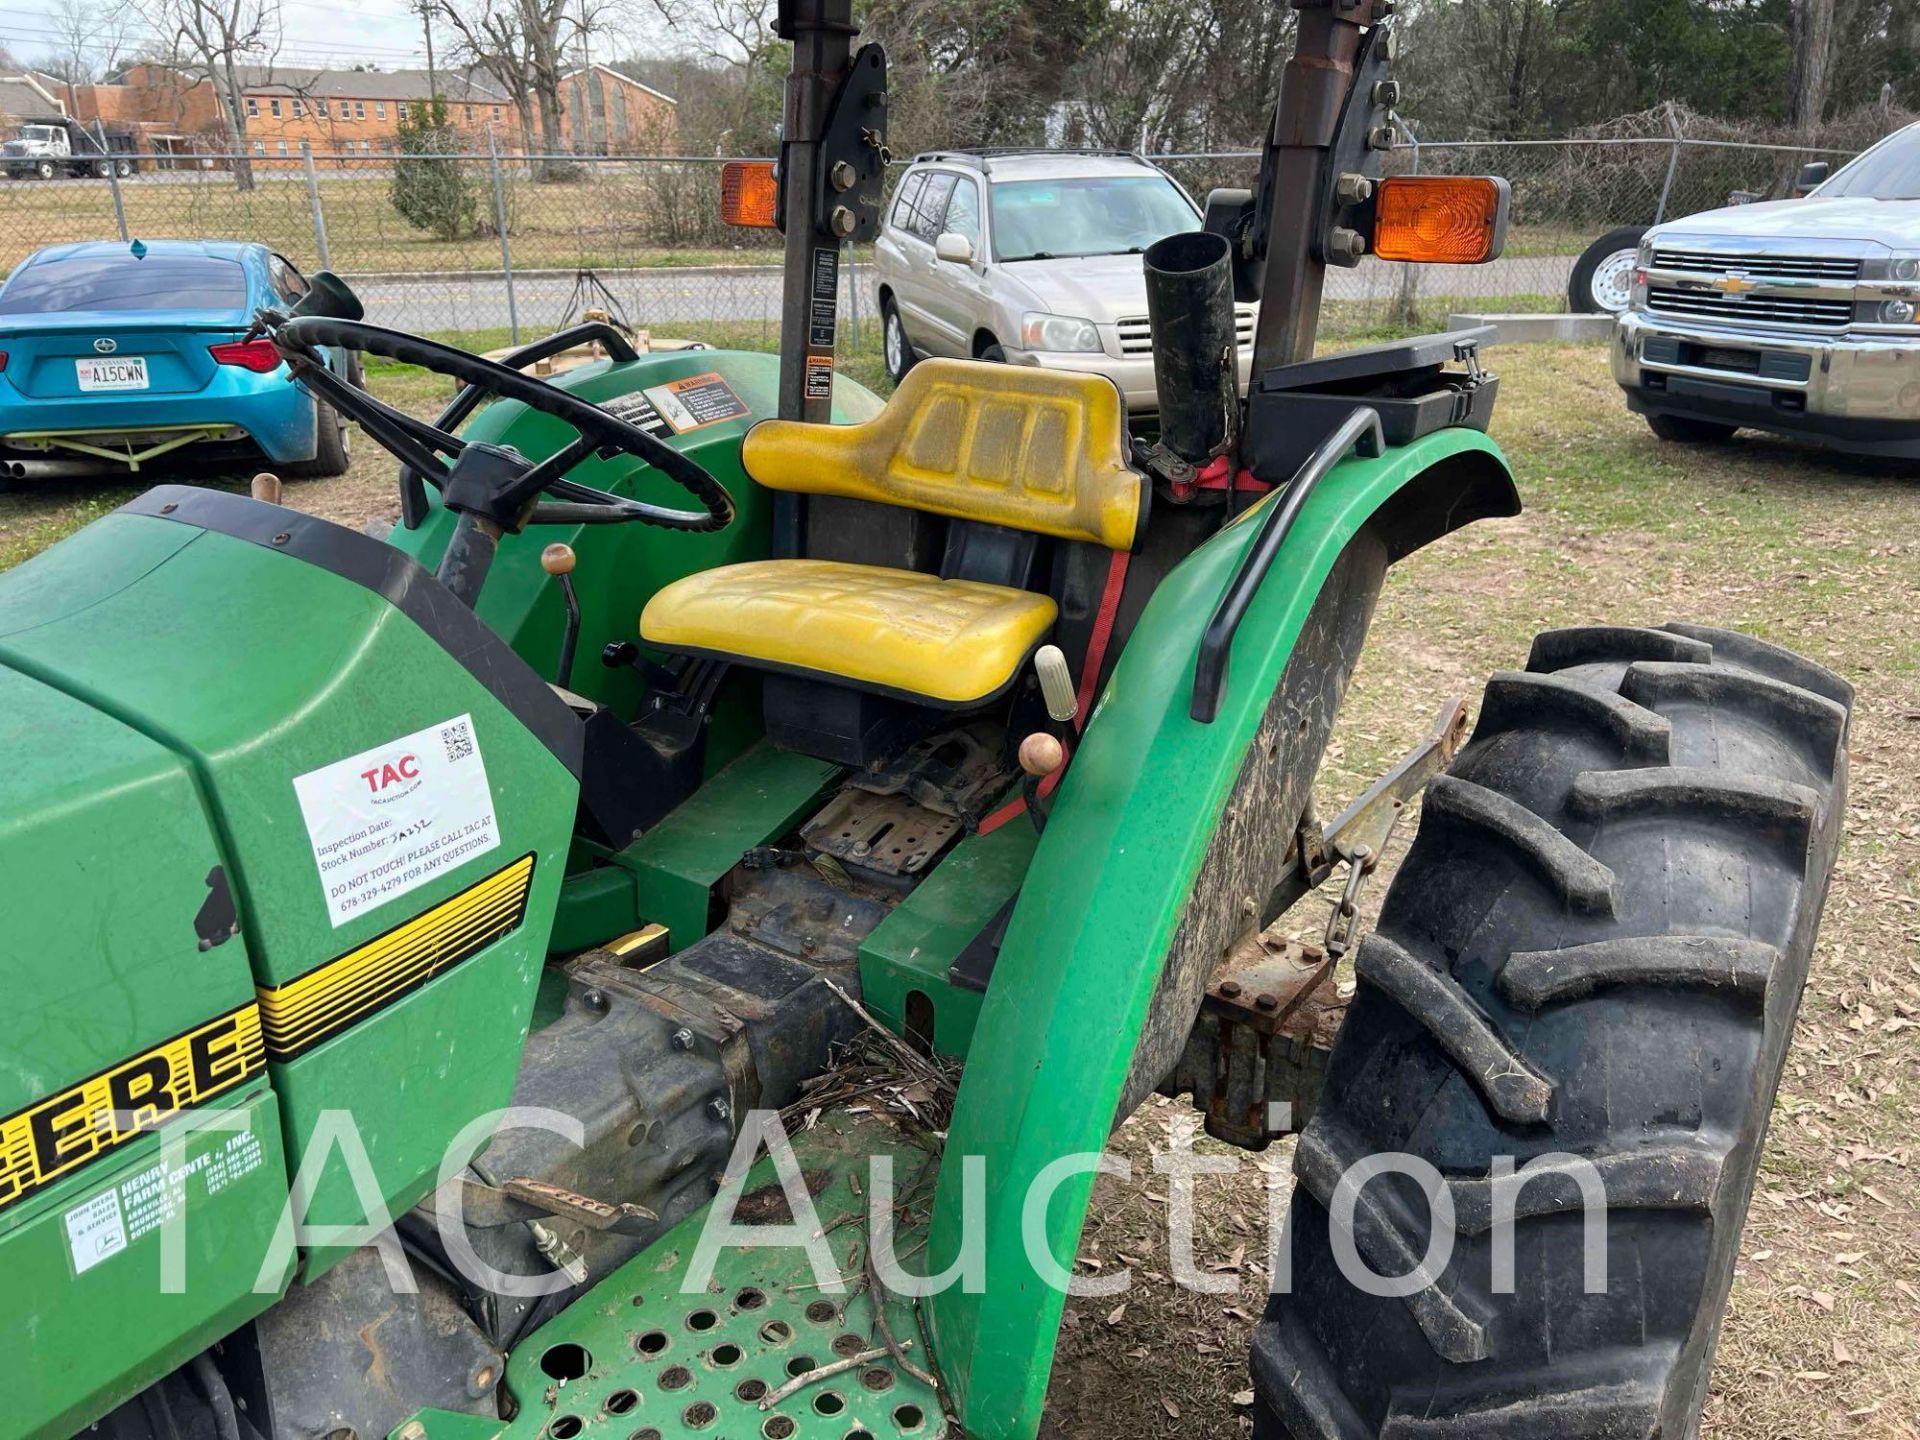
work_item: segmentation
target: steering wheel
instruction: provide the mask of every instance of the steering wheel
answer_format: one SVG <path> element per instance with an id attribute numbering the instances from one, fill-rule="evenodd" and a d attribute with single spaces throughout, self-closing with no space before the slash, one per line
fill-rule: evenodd
<path id="1" fill-rule="evenodd" d="M 708 470 L 648 432 L 586 400 L 518 371 L 455 348 L 360 321 L 319 314 L 288 316 L 263 310 L 256 319 L 297 378 L 340 412 L 356 420 L 375 442 L 440 491 L 449 510 L 515 533 L 529 523 L 609 523 L 634 521 L 692 533 L 724 529 L 736 513 L 728 491 Z M 387 405 L 335 376 L 316 350 L 322 346 L 359 350 L 444 374 L 467 385 L 467 410 L 485 393 L 514 400 L 566 422 L 578 433 L 575 440 L 541 461 L 531 462 L 511 448 L 469 441 Z M 691 494 L 703 509 L 682 510 L 629 499 L 564 478 L 569 469 L 595 455 L 606 457 L 628 453 L 659 470 Z"/>

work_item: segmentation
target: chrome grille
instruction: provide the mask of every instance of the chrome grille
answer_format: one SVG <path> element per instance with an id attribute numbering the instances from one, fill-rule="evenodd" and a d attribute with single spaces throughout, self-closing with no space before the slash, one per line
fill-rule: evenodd
<path id="1" fill-rule="evenodd" d="M 1785 255 L 1740 255 L 1676 249 L 1656 249 L 1653 258 L 1654 268 L 1716 272 L 1736 271 L 1754 278 L 1822 280 L 1850 282 L 1858 279 L 1861 266 L 1857 259 Z"/>
<path id="2" fill-rule="evenodd" d="M 1150 355 L 1152 350 L 1151 326 L 1148 316 L 1122 318 L 1116 324 L 1121 354 L 1125 356 Z M 1244 351 L 1250 349 L 1254 340 L 1256 312 L 1249 310 L 1236 311 L 1236 334 L 1238 346 Z"/>
<path id="3" fill-rule="evenodd" d="M 1785 294 L 1746 294 L 1737 298 L 1712 291 L 1657 288 L 1649 292 L 1648 305 L 1652 312 L 1729 324 L 1769 324 L 1828 329 L 1844 328 L 1851 320 L 1853 307 L 1850 300 L 1803 298 Z"/>

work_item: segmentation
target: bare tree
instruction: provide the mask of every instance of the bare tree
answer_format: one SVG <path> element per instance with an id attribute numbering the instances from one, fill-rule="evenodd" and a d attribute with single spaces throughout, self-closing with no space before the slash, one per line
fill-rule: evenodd
<path id="1" fill-rule="evenodd" d="M 519 22 L 518 7 L 510 0 L 484 0 L 480 3 L 460 6 L 447 2 L 440 7 L 458 33 L 457 55 L 467 65 L 481 70 L 495 80 L 512 103 L 520 133 L 522 154 L 537 154 L 534 135 L 536 100 L 529 49 Z"/>
<path id="2" fill-rule="evenodd" d="M 45 68 L 66 82 L 68 114 L 78 119 L 78 86 L 113 71 L 132 45 L 139 31 L 138 21 L 123 8 L 95 3 L 91 0 L 57 0 L 47 18 L 55 37 Z"/>
<path id="3" fill-rule="evenodd" d="M 773 6 L 770 0 L 650 0 L 686 53 L 725 65 L 744 65 L 761 56 L 773 42 Z"/>
<path id="4" fill-rule="evenodd" d="M 568 67 L 568 45 L 596 24 L 604 9 L 592 0 L 440 0 L 441 9 L 459 33 L 462 56 L 494 78 L 514 101 L 520 113 L 523 142 L 528 153 L 535 153 L 532 126 L 535 115 L 539 126 L 538 152 L 551 157 L 564 152 L 562 82 Z M 546 162 L 534 167 L 537 175 L 552 176 L 559 167 Z"/>
<path id="5" fill-rule="evenodd" d="M 270 64 L 284 33 L 280 0 L 131 0 L 134 9 L 147 23 L 170 53 L 171 63 L 189 79 L 209 83 L 218 101 L 234 155 L 233 169 L 238 188 L 251 191 L 254 181 L 247 150 L 246 79 L 242 72 L 258 60 Z"/>

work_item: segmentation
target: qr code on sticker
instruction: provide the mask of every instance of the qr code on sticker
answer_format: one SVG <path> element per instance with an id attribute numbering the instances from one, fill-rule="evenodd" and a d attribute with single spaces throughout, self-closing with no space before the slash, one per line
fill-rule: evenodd
<path id="1" fill-rule="evenodd" d="M 453 762 L 465 759 L 474 753 L 474 742 L 469 723 L 464 719 L 444 727 L 441 733 L 445 748 L 446 760 Z"/>

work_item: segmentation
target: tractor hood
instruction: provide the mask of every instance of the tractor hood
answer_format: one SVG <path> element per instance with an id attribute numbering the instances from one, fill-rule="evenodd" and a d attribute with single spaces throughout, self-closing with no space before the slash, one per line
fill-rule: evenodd
<path id="1" fill-rule="evenodd" d="M 472 1116 L 509 1099 L 575 814 L 578 720 L 530 670 L 414 562 L 358 532 L 229 493 L 163 486 L 0 577 L 0 895 L 5 895 L 0 990 L 8 1000 L 0 1049 L 0 1294 L 0 1354 L 37 1357 L 8 1396 L 18 1433 L 68 1434 L 268 1305 L 295 1262 L 268 1250 L 293 1170 L 330 1112 L 350 1115 L 365 1159 L 356 1173 L 337 1156 L 303 1178 L 309 1224 L 358 1226 L 381 1213 L 364 1199 L 367 1176 L 390 1216 L 419 1201 Z M 179 1299 L 157 1293 L 163 1221 L 186 1214 L 189 1270 Z M 185 1111 L 244 1111 L 247 1136 L 197 1130 Z M 170 1144 L 180 1137 L 211 1157 L 173 1178 Z M 345 1252 L 308 1248 L 296 1263 L 310 1279 Z"/>

